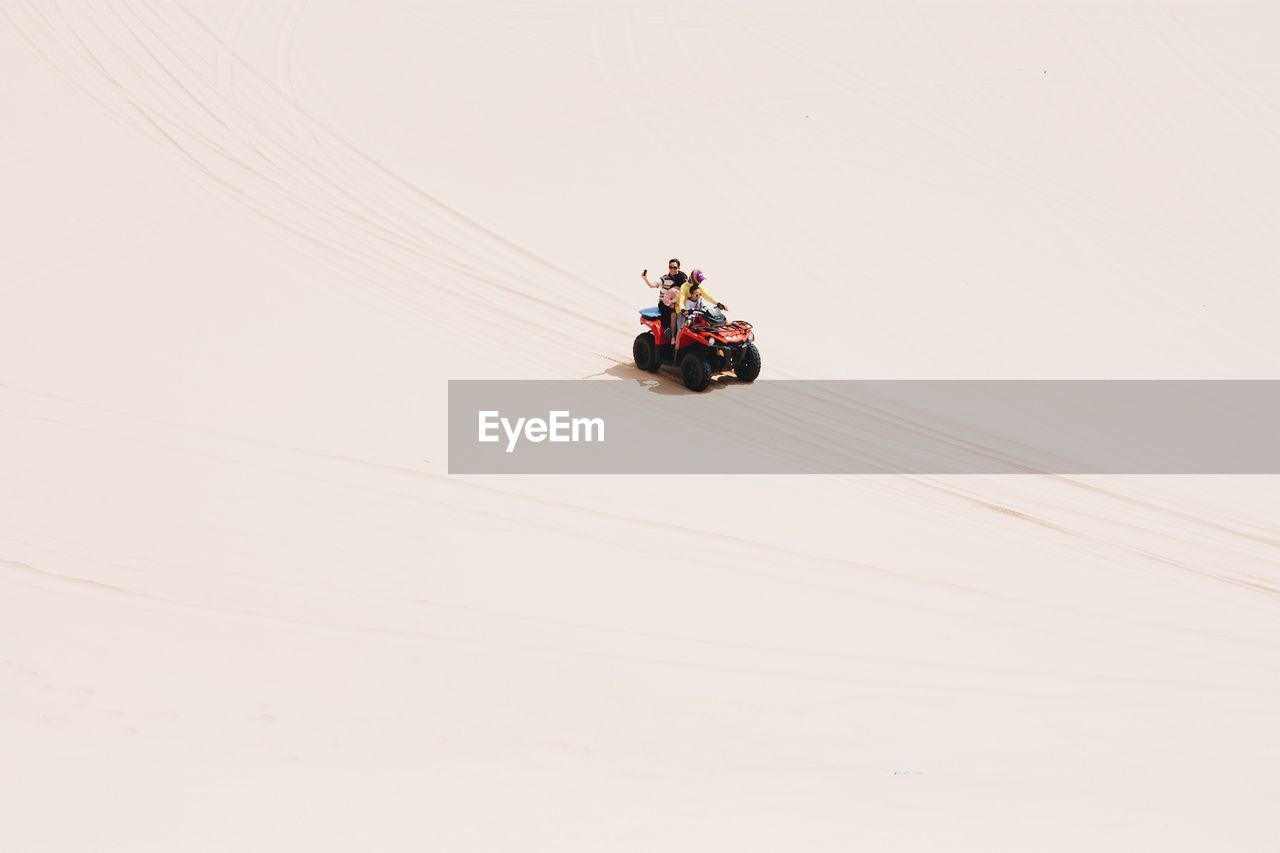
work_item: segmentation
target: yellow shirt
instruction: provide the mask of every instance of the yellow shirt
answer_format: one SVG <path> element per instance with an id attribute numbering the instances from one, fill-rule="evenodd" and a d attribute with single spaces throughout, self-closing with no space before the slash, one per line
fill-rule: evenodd
<path id="1" fill-rule="evenodd" d="M 677 307 L 677 311 L 683 312 L 690 288 L 690 283 L 686 281 L 681 287 L 678 299 Z M 715 304 L 719 301 L 702 285 L 701 288 L 702 297 L 710 303 Z"/>

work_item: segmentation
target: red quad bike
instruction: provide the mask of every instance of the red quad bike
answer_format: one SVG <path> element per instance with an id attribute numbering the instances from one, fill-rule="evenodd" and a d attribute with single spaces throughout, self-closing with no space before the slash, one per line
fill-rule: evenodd
<path id="1" fill-rule="evenodd" d="M 715 375 L 732 370 L 740 381 L 753 382 L 761 372 L 761 356 L 755 344 L 752 324 L 744 321 L 728 322 L 720 310 L 714 308 L 696 313 L 684 324 L 674 347 L 670 344 L 668 330 L 663 328 L 659 308 L 640 308 L 640 323 L 647 329 L 634 340 L 633 355 L 637 368 L 653 373 L 665 366 L 678 368 L 685 386 L 696 393 L 706 389 Z"/>

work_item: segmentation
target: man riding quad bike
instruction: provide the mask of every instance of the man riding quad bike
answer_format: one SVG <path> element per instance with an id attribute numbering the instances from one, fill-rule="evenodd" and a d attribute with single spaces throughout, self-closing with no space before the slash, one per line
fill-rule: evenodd
<path id="1" fill-rule="evenodd" d="M 647 329 L 634 340 L 633 355 L 637 368 L 649 372 L 656 372 L 663 366 L 678 367 L 685 386 L 697 393 L 706 389 L 714 375 L 732 370 L 739 380 L 752 383 L 761 371 L 761 358 L 755 343 L 751 324 L 744 321 L 728 322 L 719 307 L 708 306 L 691 312 L 679 331 L 674 347 L 670 340 L 670 331 L 664 326 L 658 307 L 640 309 L 640 322 Z"/>

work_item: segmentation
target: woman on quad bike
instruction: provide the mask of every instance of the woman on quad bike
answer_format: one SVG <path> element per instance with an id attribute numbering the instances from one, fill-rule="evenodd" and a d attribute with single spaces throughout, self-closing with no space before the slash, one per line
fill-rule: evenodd
<path id="1" fill-rule="evenodd" d="M 647 269 L 642 272 L 642 278 L 648 286 L 659 290 L 659 297 L 658 306 L 663 326 L 670 336 L 670 342 L 674 342 L 675 320 L 681 289 L 687 280 L 686 274 L 680 270 L 680 261 L 676 257 L 669 260 L 668 273 L 660 278 L 657 283 L 651 282 L 647 274 Z"/>
<path id="2" fill-rule="evenodd" d="M 677 305 L 678 316 L 673 336 L 673 342 L 678 338 L 679 332 L 689 318 L 699 311 L 704 310 L 712 305 L 723 311 L 727 309 L 725 305 L 719 302 L 708 292 L 702 289 L 702 284 L 706 279 L 705 274 L 699 269 L 694 268 L 687 281 L 680 289 L 680 293 Z M 690 304 L 691 300 L 698 303 L 691 308 Z"/>

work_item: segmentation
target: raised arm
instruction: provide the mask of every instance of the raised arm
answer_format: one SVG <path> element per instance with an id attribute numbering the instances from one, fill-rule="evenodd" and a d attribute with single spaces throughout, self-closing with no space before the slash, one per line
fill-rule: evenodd
<path id="1" fill-rule="evenodd" d="M 651 281 L 647 275 L 647 268 L 642 272 L 641 276 L 648 287 L 652 288 L 656 288 L 659 286 Z"/>

